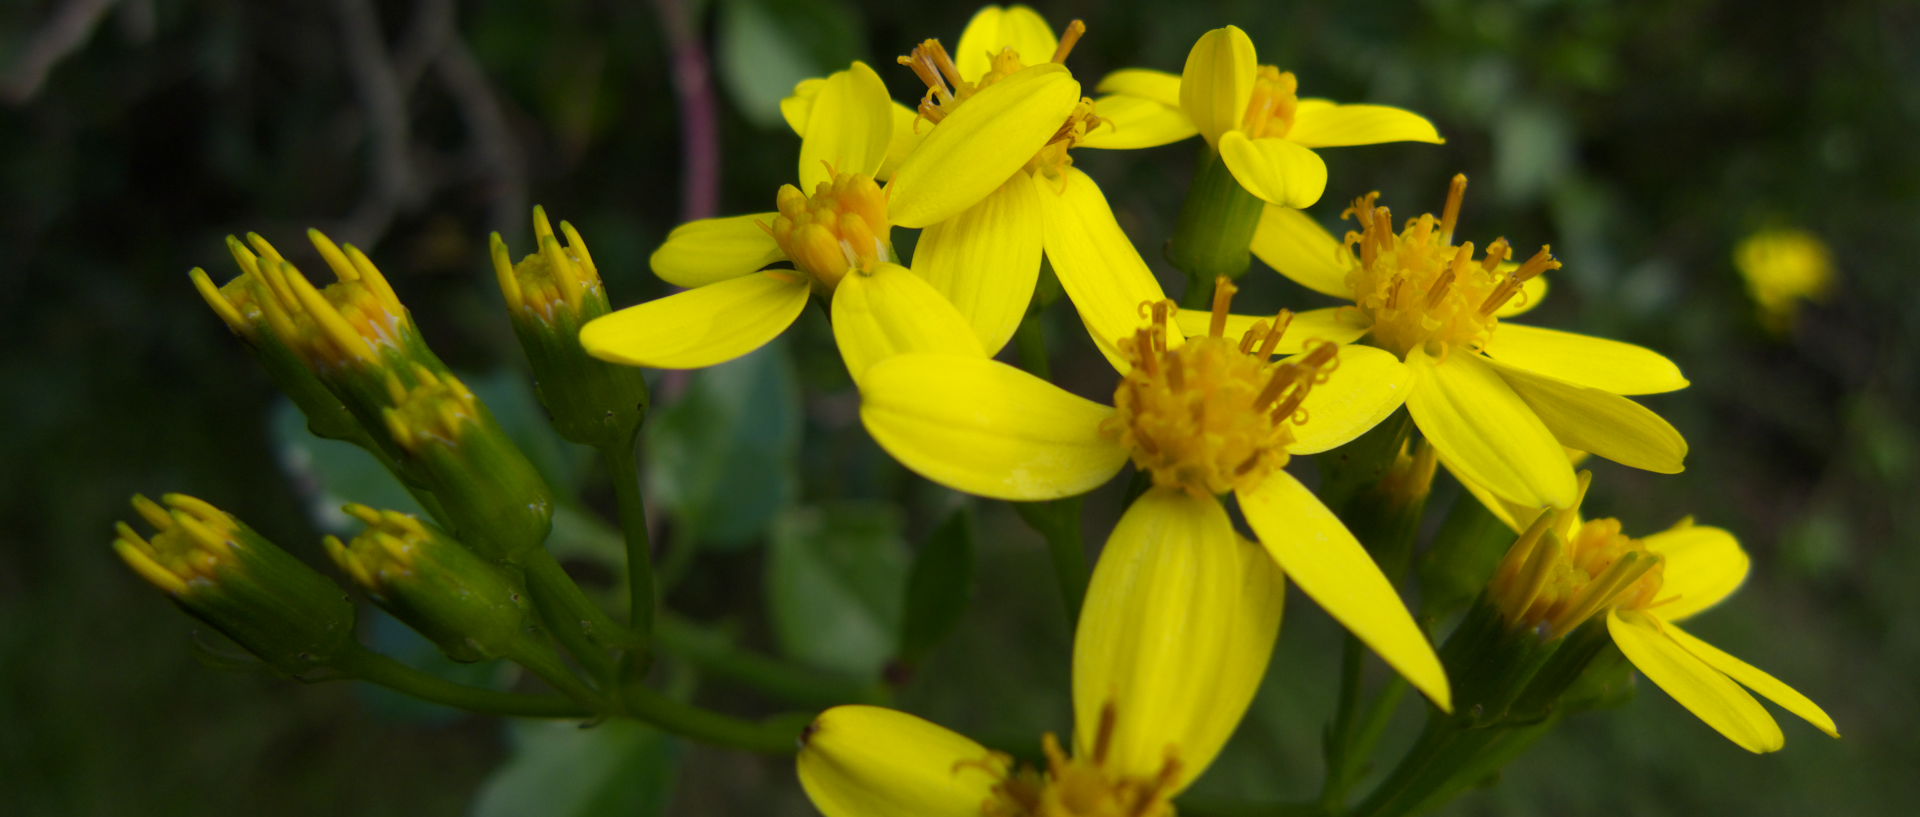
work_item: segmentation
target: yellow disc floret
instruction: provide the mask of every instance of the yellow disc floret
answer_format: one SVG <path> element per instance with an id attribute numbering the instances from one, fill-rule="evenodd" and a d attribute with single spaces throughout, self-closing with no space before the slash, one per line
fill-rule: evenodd
<path id="1" fill-rule="evenodd" d="M 331 365 L 376 361 L 383 352 L 401 350 L 411 343 L 412 323 L 388 281 L 361 251 L 349 244 L 342 248 L 317 230 L 309 230 L 308 237 L 339 280 L 322 288 L 314 285 L 261 236 L 249 234 L 247 244 L 230 237 L 227 246 L 244 274 L 217 290 L 202 270 L 193 271 L 194 283 L 209 304 L 240 335 L 255 339 L 263 326 L 312 365 Z"/>
<path id="2" fill-rule="evenodd" d="M 831 181 L 820 181 L 811 197 L 793 185 L 782 185 L 777 196 L 778 214 L 766 228 L 796 267 L 810 276 L 817 288 L 830 292 L 850 270 L 864 270 L 895 260 L 890 235 L 886 195 L 869 174 L 836 173 Z"/>
<path id="3" fill-rule="evenodd" d="M 1142 305 L 1151 315 L 1151 325 L 1117 343 L 1131 366 L 1115 393 L 1116 415 L 1102 428 L 1131 449 L 1134 465 L 1150 472 L 1156 485 L 1181 488 L 1197 495 L 1216 495 L 1255 485 L 1288 462 L 1287 446 L 1294 442 L 1293 426 L 1308 421 L 1302 404 L 1314 384 L 1324 382 L 1337 363 L 1337 345 L 1309 340 L 1308 352 L 1294 359 L 1274 363 L 1271 357 L 1292 316 L 1283 310 L 1272 323 L 1258 322 L 1236 342 L 1224 337 L 1228 305 L 1236 288 L 1223 277 L 1217 283 L 1210 333 L 1171 349 L 1167 343 L 1168 317 L 1175 306 L 1169 301 Z"/>
<path id="4" fill-rule="evenodd" d="M 1525 531 L 1502 560 L 1488 592 L 1504 618 L 1513 626 L 1538 630 L 1548 638 L 1561 637 L 1593 617 L 1609 610 L 1637 610 L 1657 605 L 1663 581 L 1664 558 L 1648 550 L 1642 541 L 1625 535 L 1617 518 L 1578 521 L 1573 510 L 1546 510 Z M 1588 475 L 1582 474 L 1583 491 Z"/>
<path id="5" fill-rule="evenodd" d="M 929 39 L 916 46 L 909 55 L 898 57 L 896 62 L 911 69 L 928 87 L 917 108 L 920 120 L 937 124 L 958 109 L 968 98 L 1026 67 L 1017 51 L 1009 47 L 991 55 L 989 69 L 974 81 L 965 80 L 943 45 L 936 39 Z M 1025 166 L 1027 171 L 1057 176 L 1061 169 L 1073 165 L 1069 150 L 1086 137 L 1088 133 L 1107 121 L 1095 113 L 1093 99 L 1082 97 L 1056 132 Z M 1064 30 L 1050 62 L 1063 64 L 1086 30 L 1085 22 L 1075 19 Z"/>
<path id="6" fill-rule="evenodd" d="M 388 388 L 392 406 L 384 411 L 387 429 L 396 443 L 409 452 L 418 453 L 422 447 L 431 442 L 447 445 L 458 444 L 466 429 L 480 422 L 480 412 L 475 394 L 451 374 L 437 373 L 423 366 L 415 366 L 412 387 L 405 385 L 397 373 L 389 373 Z"/>
<path id="7" fill-rule="evenodd" d="M 1250 138 L 1284 138 L 1291 130 L 1298 105 L 1298 81 L 1293 73 L 1279 71 L 1276 66 L 1264 65 L 1258 68 L 1252 93 L 1240 128 Z"/>
<path id="8" fill-rule="evenodd" d="M 1408 220 L 1399 233 L 1393 231 L 1391 211 L 1376 204 L 1378 192 L 1359 198 L 1342 216 L 1355 218 L 1361 229 L 1345 235 L 1356 261 L 1346 277 L 1357 306 L 1371 319 L 1374 342 L 1402 357 L 1418 347 L 1439 358 L 1455 347 L 1482 349 L 1497 324 L 1496 313 L 1534 277 L 1561 266 L 1546 246 L 1521 265 L 1507 264 L 1511 248 L 1504 238 L 1494 240 L 1477 260 L 1473 243 L 1452 244 L 1467 177 L 1457 174 L 1452 183 L 1443 216 L 1437 219 L 1430 213 Z"/>
<path id="9" fill-rule="evenodd" d="M 1159 773 L 1148 778 L 1121 774 L 1109 766 L 1109 749 L 1116 716 L 1114 707 L 1109 705 L 1102 711 L 1102 719 L 1090 757 L 1070 757 L 1053 734 L 1044 735 L 1043 745 L 1048 761 L 1047 770 L 1022 769 L 994 788 L 994 798 L 983 804 L 982 817 L 1171 817 L 1175 812 L 1170 800 L 1181 766 L 1171 749 Z"/>
<path id="10" fill-rule="evenodd" d="M 128 565 L 154 585 L 175 596 L 183 596 L 218 581 L 223 570 L 233 566 L 237 557 L 236 549 L 242 547 L 239 524 L 229 515 L 208 503 L 179 493 L 162 496 L 163 505 L 138 494 L 133 500 L 134 509 L 158 531 L 149 539 L 141 537 L 130 525 L 119 523 L 114 547 Z"/>
<path id="11" fill-rule="evenodd" d="M 589 298 L 604 299 L 601 280 L 585 242 L 571 224 L 562 221 L 560 225 L 565 243 L 555 233 L 543 207 L 536 206 L 532 215 L 538 249 L 515 265 L 499 233 L 491 235 L 490 251 L 499 284 L 514 317 L 528 316 L 553 325 L 563 315 L 580 316 Z"/>

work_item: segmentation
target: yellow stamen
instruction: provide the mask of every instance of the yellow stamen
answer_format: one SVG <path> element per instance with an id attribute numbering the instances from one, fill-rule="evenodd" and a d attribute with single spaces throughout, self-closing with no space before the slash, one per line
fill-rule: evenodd
<path id="1" fill-rule="evenodd" d="M 1608 610 L 1640 610 L 1659 604 L 1665 560 L 1636 539 L 1623 535 L 1617 519 L 1597 519 L 1572 528 L 1573 509 L 1543 509 L 1504 557 L 1489 586 L 1489 597 L 1512 626 L 1538 630 L 1547 638 L 1558 638 Z"/>
<path id="2" fill-rule="evenodd" d="M 944 47 L 937 39 L 927 39 L 917 46 L 908 55 L 897 57 L 897 63 L 912 70 L 928 88 L 917 107 L 916 126 L 920 119 L 937 125 L 975 94 L 1010 76 L 1026 67 L 1017 51 L 1008 47 L 990 55 L 989 69 L 974 81 L 964 80 Z M 1070 150 L 1101 124 L 1112 124 L 1096 113 L 1092 98 L 1082 98 L 1055 133 L 1025 165 L 1027 171 L 1058 178 L 1063 169 L 1072 165 Z M 1063 64 L 1087 29 L 1083 21 L 1076 19 L 1066 26 L 1050 62 Z"/>
<path id="3" fill-rule="evenodd" d="M 1082 19 L 1075 19 L 1067 25 L 1060 38 L 1055 53 L 1050 60 L 1055 63 L 1064 63 L 1074 47 L 1088 29 Z"/>
<path id="4" fill-rule="evenodd" d="M 1293 72 L 1280 72 L 1276 66 L 1264 65 L 1258 67 L 1252 92 L 1240 129 L 1250 138 L 1283 138 L 1290 132 L 1298 107 L 1298 82 Z"/>
<path id="5" fill-rule="evenodd" d="M 1210 332 L 1171 350 L 1166 345 L 1172 302 L 1142 303 L 1140 312 L 1149 315 L 1148 325 L 1117 343 L 1130 365 L 1115 393 L 1116 414 L 1102 428 L 1132 450 L 1135 466 L 1152 473 L 1156 485 L 1180 488 L 1198 495 L 1214 495 L 1254 485 L 1288 462 L 1287 446 L 1294 440 L 1293 427 L 1307 421 L 1302 403 L 1314 385 L 1324 380 L 1337 364 L 1337 346 L 1311 339 L 1308 353 L 1293 361 L 1272 362 L 1271 353 L 1292 317 L 1282 310 L 1271 327 L 1260 323 L 1237 340 L 1225 338 L 1225 318 L 1236 287 L 1224 280 L 1217 282 Z M 1255 351 L 1254 338 L 1263 341 Z"/>
<path id="6" fill-rule="evenodd" d="M 880 263 L 894 261 L 885 191 L 867 174 L 840 174 L 818 184 L 812 197 L 791 184 L 782 187 L 776 197 L 778 213 L 771 224 L 762 224 L 797 268 L 809 275 L 818 289 L 830 292 L 849 271 L 869 271 Z"/>

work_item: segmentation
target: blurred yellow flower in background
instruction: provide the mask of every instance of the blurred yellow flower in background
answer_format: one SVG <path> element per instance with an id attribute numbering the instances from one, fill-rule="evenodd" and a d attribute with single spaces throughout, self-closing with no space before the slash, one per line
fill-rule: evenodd
<path id="1" fill-rule="evenodd" d="M 1759 309 L 1760 319 L 1771 330 L 1778 332 L 1790 330 L 1794 326 L 1800 301 L 1821 299 L 1832 289 L 1835 270 L 1830 248 L 1816 235 L 1803 229 L 1769 229 L 1757 232 L 1742 240 L 1734 249 L 1734 262 Z"/>

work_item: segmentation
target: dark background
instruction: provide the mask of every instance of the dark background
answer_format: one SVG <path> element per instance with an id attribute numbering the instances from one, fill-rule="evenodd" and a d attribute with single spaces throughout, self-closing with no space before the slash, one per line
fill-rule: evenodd
<path id="1" fill-rule="evenodd" d="M 315 446 L 277 412 L 272 386 L 188 285 L 188 267 L 231 276 L 222 236 L 255 229 L 316 270 L 299 231 L 313 225 L 370 250 L 449 363 L 484 380 L 524 435 L 539 434 L 484 252 L 489 229 L 525 252 L 532 202 L 581 226 L 618 307 L 664 292 L 644 257 L 690 210 L 682 184 L 716 195 L 718 214 L 767 210 L 797 151 L 774 106 L 794 80 L 867 58 L 905 100 L 918 92 L 890 59 L 928 35 L 954 42 L 972 7 L 840 0 L 717 0 L 711 3 L 62 0 L 0 7 L 0 384 L 0 801 L 19 814 L 807 814 L 788 765 L 688 746 L 631 728 L 514 727 L 434 710 L 345 684 L 310 686 L 207 666 L 222 649 L 123 567 L 106 546 L 132 492 L 186 491 L 217 503 L 311 560 L 335 496 L 376 501 L 387 488 L 352 456 Z M 1649 687 L 1625 708 L 1576 718 L 1450 814 L 1908 814 L 1917 798 L 1920 537 L 1916 537 L 1916 299 L 1920 7 L 1902 1 L 1794 4 L 1429 1 L 1404 4 L 1043 2 L 1056 27 L 1080 15 L 1090 30 L 1069 64 L 1086 85 L 1120 66 L 1177 69 L 1200 32 L 1233 21 L 1313 96 L 1403 105 L 1432 117 L 1450 143 L 1327 150 L 1332 183 L 1316 214 L 1330 219 L 1345 198 L 1378 188 L 1401 214 L 1438 206 L 1451 172 L 1473 176 L 1462 235 L 1552 245 L 1567 265 L 1534 321 L 1664 349 L 1693 379 L 1692 389 L 1647 400 L 1690 438 L 1687 473 L 1660 478 L 1601 463 L 1590 511 L 1649 534 L 1687 513 L 1733 530 L 1756 557 L 1746 588 L 1691 629 L 1793 684 L 1830 709 L 1846 737 L 1836 743 L 1782 713 L 1787 750 L 1749 757 Z M 760 589 L 793 581 L 791 555 L 810 534 L 879 519 L 882 580 L 950 497 L 907 476 L 867 442 L 818 315 L 796 336 L 726 377 L 666 378 L 661 398 L 756 406 L 704 425 L 692 410 L 654 425 L 708 434 L 653 445 L 655 495 L 678 512 L 771 519 L 775 533 L 706 534 L 669 604 L 736 630 L 745 643 L 838 669 L 863 670 L 863 658 L 778 625 L 807 618 Z M 1066 638 L 1040 542 L 1002 506 L 980 502 L 981 580 L 959 632 L 901 692 L 902 705 L 987 738 L 1066 729 Z M 1296 600 L 1270 680 L 1234 747 L 1201 786 L 1209 794 L 1303 799 L 1319 780 L 1318 731 L 1330 708 L 1335 634 L 1322 613 Z M 1782 335 L 1764 330 L 1730 260 L 1736 240 L 1774 224 L 1809 228 L 1832 245 L 1837 289 Z M 1116 155 L 1079 152 L 1147 256 L 1157 260 L 1193 163 L 1191 144 Z M 675 42 L 710 58 L 717 177 L 687 157 L 672 70 Z M 698 491 L 683 484 L 713 439 L 776 463 L 759 474 L 721 467 Z M 574 451 L 538 438 L 546 465 L 604 511 L 606 488 Z M 1100 383 L 1099 363 L 1056 305 L 1056 352 L 1070 382 Z M 367 609 L 369 640 L 415 659 L 430 652 Z M 1323 305 L 1259 268 L 1245 284 L 1276 303 Z M 752 710 L 765 704 L 736 690 L 700 688 L 703 702 Z M 1100 541 L 1112 512 L 1112 488 L 1089 505 L 1089 538 Z M 849 613 L 889 616 L 886 601 Z M 592 547 L 572 558 L 592 576 Z"/>

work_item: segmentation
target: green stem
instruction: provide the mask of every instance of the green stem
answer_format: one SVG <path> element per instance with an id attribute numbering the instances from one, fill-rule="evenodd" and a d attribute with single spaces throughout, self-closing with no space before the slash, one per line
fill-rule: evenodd
<path id="1" fill-rule="evenodd" d="M 1023 367 L 1036 376 L 1043 379 L 1051 379 L 1050 359 L 1046 348 L 1044 327 L 1040 310 L 1030 311 L 1023 319 L 1016 330 L 1015 340 L 1018 356 Z"/>
<path id="2" fill-rule="evenodd" d="M 1362 676 L 1362 646 L 1357 638 L 1349 634 L 1343 638 L 1338 696 L 1334 717 L 1326 735 L 1324 748 L 1326 776 L 1319 801 L 1328 812 L 1336 812 L 1344 806 L 1346 795 L 1353 782 L 1353 773 L 1358 765 L 1352 756 L 1355 742 L 1355 725 L 1359 717 Z"/>
<path id="3" fill-rule="evenodd" d="M 811 720 L 810 716 L 778 717 L 757 723 L 731 717 L 672 699 L 644 686 L 633 686 L 623 691 L 624 713 L 673 733 L 695 740 L 718 746 L 775 755 L 795 754 L 805 724 L 801 719 Z"/>
<path id="4" fill-rule="evenodd" d="M 630 645 L 631 639 L 606 613 L 589 599 L 547 550 L 538 548 L 527 555 L 523 565 L 536 609 L 559 641 L 593 676 L 604 680 L 612 677 L 613 663 L 603 644 Z"/>
<path id="5" fill-rule="evenodd" d="M 748 685 L 796 704 L 826 706 L 851 703 L 883 703 L 890 697 L 883 686 L 827 674 L 738 648 L 722 635 L 671 615 L 659 618 L 656 636 L 658 647 L 715 676 Z"/>
<path id="6" fill-rule="evenodd" d="M 1076 626 L 1089 578 L 1080 523 L 1082 497 L 1070 497 L 1051 501 L 1010 503 L 1026 522 L 1046 539 L 1067 618 L 1070 627 Z"/>
<path id="7" fill-rule="evenodd" d="M 587 718 L 596 714 L 578 701 L 559 696 L 510 693 L 459 684 L 426 673 L 364 648 L 355 648 L 340 658 L 336 666 L 349 677 L 380 685 L 415 698 L 473 712 L 512 717 L 547 718 Z"/>
<path id="8" fill-rule="evenodd" d="M 656 613 L 656 590 L 645 505 L 640 486 L 640 475 L 632 437 L 628 437 L 625 442 L 612 445 L 602 451 L 608 465 L 616 493 L 620 521 L 625 535 L 629 578 L 630 628 L 641 641 L 635 652 L 638 657 L 644 657 L 648 640 L 653 632 Z"/>
<path id="9" fill-rule="evenodd" d="M 1177 220 L 1169 249 L 1169 260 L 1187 275 L 1190 283 L 1181 299 L 1182 308 L 1205 308 L 1211 299 L 1216 277 L 1239 278 L 1250 266 L 1250 245 L 1265 203 L 1244 189 L 1215 151 L 1203 147 L 1193 180 Z"/>

